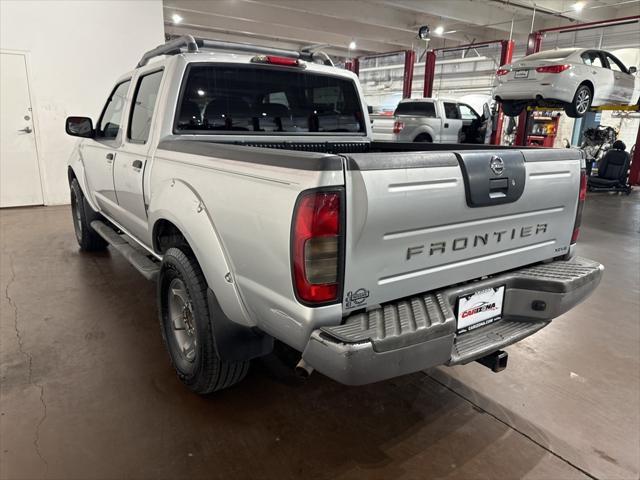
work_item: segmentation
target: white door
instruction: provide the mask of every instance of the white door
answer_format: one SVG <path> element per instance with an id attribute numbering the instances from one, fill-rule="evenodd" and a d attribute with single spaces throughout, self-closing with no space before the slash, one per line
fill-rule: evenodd
<path id="1" fill-rule="evenodd" d="M 633 75 L 628 73 L 626 68 L 622 62 L 613 55 L 607 52 L 604 52 L 605 55 L 610 68 L 613 72 L 614 78 L 614 87 L 616 94 L 615 100 L 623 104 L 627 104 L 631 103 L 635 84 L 635 79 Z"/>
<path id="2" fill-rule="evenodd" d="M 455 102 L 446 102 L 442 102 L 444 116 L 443 117 L 443 124 L 441 136 L 441 143 L 459 143 L 459 135 L 463 125 L 458 106 Z"/>
<path id="3" fill-rule="evenodd" d="M 148 73 L 141 73 L 137 81 L 137 85 L 131 105 L 132 110 L 129 116 L 130 121 L 126 131 L 124 143 L 120 149 L 115 160 L 113 174 L 114 186 L 118 202 L 118 213 L 117 217 L 123 227 L 138 238 L 143 239 L 149 237 L 148 230 L 147 212 L 144 195 L 143 179 L 150 146 L 150 136 L 153 132 L 152 128 L 153 116 L 164 70 L 153 70 Z"/>
<path id="4" fill-rule="evenodd" d="M 21 54 L 8 53 L 2 52 L 0 56 L 0 207 L 8 207 L 34 205 L 43 205 L 42 187 L 35 140 L 25 56 Z"/>

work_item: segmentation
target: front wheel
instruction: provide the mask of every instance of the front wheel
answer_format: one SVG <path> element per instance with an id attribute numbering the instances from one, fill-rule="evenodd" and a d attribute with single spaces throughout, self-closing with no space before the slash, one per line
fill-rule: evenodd
<path id="1" fill-rule="evenodd" d="M 585 115 L 585 114 L 590 108 L 593 98 L 591 90 L 587 85 L 580 85 L 577 90 L 571 103 L 567 104 L 565 108 L 565 113 L 572 118 L 579 118 Z"/>
<path id="2" fill-rule="evenodd" d="M 107 246 L 107 242 L 98 234 L 93 229 L 90 224 L 94 220 L 101 219 L 100 214 L 94 211 L 86 200 L 77 180 L 74 178 L 70 185 L 71 206 L 75 233 L 77 241 L 82 251 L 93 251 L 104 250 Z"/>
<path id="3" fill-rule="evenodd" d="M 227 388 L 243 379 L 248 371 L 250 361 L 229 362 L 220 360 L 216 351 L 212 323 L 215 319 L 211 314 L 207 300 L 207 283 L 200 267 L 187 246 L 183 248 L 169 248 L 163 257 L 158 286 L 159 310 L 162 335 L 172 363 L 181 381 L 195 393 L 206 394 Z"/>

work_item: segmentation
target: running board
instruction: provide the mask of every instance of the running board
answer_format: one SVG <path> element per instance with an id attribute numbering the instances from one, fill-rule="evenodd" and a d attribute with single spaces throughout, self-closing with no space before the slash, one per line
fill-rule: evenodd
<path id="1" fill-rule="evenodd" d="M 95 220 L 91 222 L 91 227 L 114 248 L 121 254 L 148 280 L 156 280 L 160 269 L 159 263 L 153 261 L 146 255 L 134 247 L 125 239 L 125 235 L 119 234 L 112 228 L 100 220 Z"/>

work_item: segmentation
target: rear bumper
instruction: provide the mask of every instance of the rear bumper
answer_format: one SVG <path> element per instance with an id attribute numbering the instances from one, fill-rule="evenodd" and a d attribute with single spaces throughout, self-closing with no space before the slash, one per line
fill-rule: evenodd
<path id="1" fill-rule="evenodd" d="M 465 364 L 523 339 L 544 327 L 554 318 L 566 312 L 587 298 L 600 282 L 604 267 L 597 262 L 578 257 L 568 261 L 557 261 L 516 270 L 453 288 L 423 294 L 349 316 L 342 325 L 317 329 L 313 333 L 303 353 L 304 360 L 318 371 L 344 384 L 357 385 L 370 383 L 440 365 Z M 483 289 L 502 285 L 506 286 L 502 319 L 486 326 L 458 335 L 456 329 L 455 303 L 458 297 Z M 532 308 L 535 300 L 538 309 Z M 542 301 L 545 309 L 539 309 Z"/>
<path id="2" fill-rule="evenodd" d="M 494 91 L 494 98 L 498 98 L 502 100 L 535 100 L 540 98 L 548 100 L 553 100 L 568 103 L 572 101 L 575 94 L 576 89 L 569 85 L 555 84 L 545 85 L 538 82 L 508 82 L 497 86 Z"/>

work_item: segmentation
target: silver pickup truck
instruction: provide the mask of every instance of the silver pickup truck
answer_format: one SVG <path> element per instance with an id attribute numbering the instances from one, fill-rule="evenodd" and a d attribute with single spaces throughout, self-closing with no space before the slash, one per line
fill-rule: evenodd
<path id="1" fill-rule="evenodd" d="M 310 50 L 288 51 L 195 38 L 186 35 L 146 53 L 137 67 L 117 80 L 95 125 L 88 117 L 68 117 L 65 131 L 80 138 L 68 166 L 75 232 L 82 251 L 104 249 L 108 244 L 125 256 L 138 271 L 158 284 L 158 307 L 163 336 L 173 365 L 184 384 L 201 395 L 230 386 L 245 377 L 251 359 L 271 353 L 275 343 L 297 353 L 301 372 L 315 369 L 344 384 L 365 384 L 439 365 L 463 364 L 477 360 L 497 371 L 505 367 L 506 354 L 499 350 L 532 334 L 586 298 L 600 282 L 603 265 L 574 255 L 586 185 L 580 150 L 526 149 L 374 142 L 357 76 L 332 66 L 327 56 Z"/>

